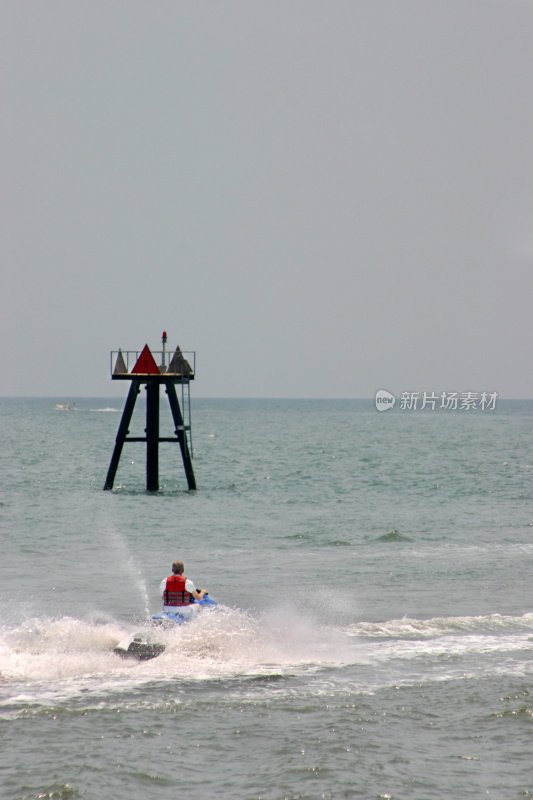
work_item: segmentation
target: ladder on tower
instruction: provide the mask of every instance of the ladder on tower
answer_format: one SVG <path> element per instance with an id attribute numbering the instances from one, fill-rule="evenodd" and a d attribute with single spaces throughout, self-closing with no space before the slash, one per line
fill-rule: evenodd
<path id="1" fill-rule="evenodd" d="M 189 383 L 182 383 L 181 386 L 182 404 L 181 404 L 183 416 L 185 436 L 186 436 L 191 457 L 193 457 L 194 453 L 192 437 L 191 410 L 190 389 Z"/>

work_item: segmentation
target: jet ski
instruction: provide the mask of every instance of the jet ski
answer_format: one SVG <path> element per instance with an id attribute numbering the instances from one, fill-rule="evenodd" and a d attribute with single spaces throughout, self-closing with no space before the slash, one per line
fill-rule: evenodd
<path id="1" fill-rule="evenodd" d="M 177 612 L 171 612 L 163 610 L 160 614 L 153 615 L 151 619 L 154 624 L 164 624 L 167 622 L 178 624 L 180 625 L 188 623 L 197 617 L 195 615 L 192 619 Z M 211 598 L 208 594 L 205 594 L 201 600 L 194 600 L 192 604 L 203 608 L 208 608 L 216 606 L 217 602 Z M 188 609 L 191 606 L 187 606 Z"/>
<path id="2" fill-rule="evenodd" d="M 161 643 L 150 642 L 143 638 L 142 634 L 135 634 L 127 637 L 116 645 L 112 652 L 124 658 L 133 658 L 139 660 L 148 660 L 156 657 L 162 653 L 165 649 L 165 645 Z"/>
<path id="3" fill-rule="evenodd" d="M 149 660 L 158 656 L 165 651 L 165 644 L 153 641 L 151 636 L 140 633 L 136 633 L 128 636 L 116 645 L 113 650 L 114 653 L 124 658 L 133 658 L 141 661 Z M 188 618 L 176 612 L 163 611 L 159 614 L 153 615 L 150 622 L 154 625 L 161 625 L 171 627 L 176 624 L 180 625 L 187 624 L 198 617 Z M 201 600 L 194 600 L 194 604 L 201 606 L 207 609 L 215 607 L 218 604 L 206 594 Z"/>

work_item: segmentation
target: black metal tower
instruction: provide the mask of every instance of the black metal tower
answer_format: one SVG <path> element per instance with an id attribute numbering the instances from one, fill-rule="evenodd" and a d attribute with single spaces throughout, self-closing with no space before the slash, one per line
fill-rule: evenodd
<path id="1" fill-rule="evenodd" d="M 192 452 L 190 410 L 190 382 L 195 377 L 195 352 L 185 354 L 192 359 L 192 367 L 178 346 L 168 364 L 166 364 L 166 331 L 162 337 L 163 349 L 154 353 L 161 356 L 161 362 L 158 366 L 147 344 L 142 351 L 111 351 L 112 380 L 130 380 L 131 384 L 116 437 L 115 445 L 104 486 L 105 490 L 112 490 L 124 442 L 146 442 L 147 447 L 146 466 L 146 487 L 148 491 L 157 491 L 159 487 L 159 442 L 177 442 L 180 447 L 189 490 L 196 490 L 196 483 L 192 465 Z M 146 437 L 128 437 L 129 426 L 141 384 L 146 384 Z M 175 427 L 175 437 L 159 437 L 159 393 L 161 384 L 165 386 Z M 181 386 L 182 401 L 181 408 L 176 391 L 176 384 Z M 183 421 L 186 408 L 188 412 L 188 425 Z M 129 363 L 134 363 L 133 369 L 129 369 Z"/>

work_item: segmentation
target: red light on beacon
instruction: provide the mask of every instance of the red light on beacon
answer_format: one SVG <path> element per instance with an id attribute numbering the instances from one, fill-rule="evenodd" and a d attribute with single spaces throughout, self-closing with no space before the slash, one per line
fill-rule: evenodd
<path id="1" fill-rule="evenodd" d="M 166 331 L 163 331 L 162 337 L 162 341 L 165 342 L 167 341 L 167 335 Z"/>

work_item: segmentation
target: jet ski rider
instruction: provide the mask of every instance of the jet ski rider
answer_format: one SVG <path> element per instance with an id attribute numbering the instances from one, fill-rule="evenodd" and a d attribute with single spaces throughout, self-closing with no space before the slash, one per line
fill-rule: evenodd
<path id="1" fill-rule="evenodd" d="M 201 600 L 208 592 L 204 589 L 197 590 L 193 581 L 183 575 L 184 569 L 184 563 L 180 560 L 175 560 L 172 565 L 172 575 L 166 578 L 161 582 L 160 587 L 163 603 L 163 611 L 170 613 L 177 614 L 187 619 L 191 619 L 197 616 L 198 612 L 198 606 L 193 603 L 193 599 L 197 600 Z"/>

